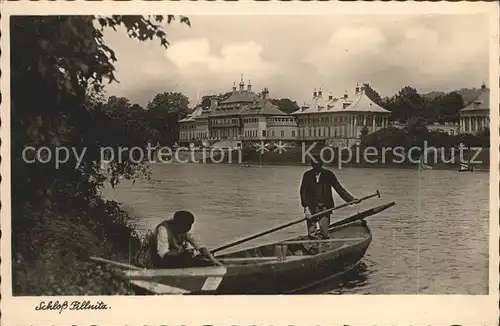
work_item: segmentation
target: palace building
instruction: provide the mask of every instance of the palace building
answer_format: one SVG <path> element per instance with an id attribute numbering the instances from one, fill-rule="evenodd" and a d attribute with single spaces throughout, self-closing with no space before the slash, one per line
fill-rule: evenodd
<path id="1" fill-rule="evenodd" d="M 490 94 L 489 90 L 483 82 L 477 98 L 471 103 L 459 112 L 460 116 L 460 133 L 476 134 L 489 127 L 490 117 L 489 118 L 490 112 L 489 98 Z"/>
<path id="2" fill-rule="evenodd" d="M 391 112 L 383 108 L 371 100 L 365 93 L 365 86 L 360 87 L 356 86 L 354 95 L 350 98 L 347 92 L 340 98 L 334 98 L 331 94 L 327 97 L 323 95 L 322 90 L 314 91 L 311 103 L 300 108 L 302 109 L 291 114 L 297 118 L 298 128 L 298 140 L 304 141 L 315 140 L 313 141 L 322 140 L 336 147 L 351 146 L 358 143 L 364 126 L 367 133 L 372 133 L 378 130 L 388 127 L 388 118 Z"/>
<path id="3" fill-rule="evenodd" d="M 269 100 L 269 90 L 265 87 L 260 94 L 253 93 L 250 82 L 246 86 L 242 78 L 237 89 L 235 85 L 230 96 L 219 103 L 213 98 L 210 107 L 204 108 L 198 107 L 192 115 L 180 121 L 180 142 L 188 142 L 201 141 L 205 144 L 224 143 L 225 147 L 239 147 L 245 141 L 278 140 L 294 140 L 296 136 L 296 125 L 294 117 L 283 112 Z"/>
<path id="4" fill-rule="evenodd" d="M 364 126 L 368 133 L 387 127 L 390 112 L 376 104 L 365 94 L 364 87 L 356 87 L 355 93 L 351 98 L 346 93 L 342 98 L 324 97 L 322 91 L 314 91 L 311 103 L 290 114 L 285 113 L 272 103 L 269 97 L 269 90 L 265 87 L 260 94 L 253 93 L 250 81 L 247 86 L 241 78 L 238 89 L 234 85 L 232 92 L 228 98 L 218 103 L 214 98 L 210 106 L 205 108 L 197 106 L 193 112 L 184 119 L 180 120 L 180 133 L 179 142 L 184 143 L 190 143 L 201 142 L 206 146 L 210 145 L 229 148 L 235 148 L 241 146 L 245 143 L 252 143 L 264 141 L 283 141 L 287 142 L 306 141 L 323 141 L 334 146 L 349 146 L 358 143 Z"/>

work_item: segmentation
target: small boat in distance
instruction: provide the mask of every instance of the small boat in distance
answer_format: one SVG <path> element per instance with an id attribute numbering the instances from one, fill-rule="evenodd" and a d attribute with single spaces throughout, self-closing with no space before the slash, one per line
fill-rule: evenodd
<path id="1" fill-rule="evenodd" d="M 458 172 L 473 172 L 473 170 L 474 170 L 472 166 L 465 164 L 461 164 L 458 170 Z"/>

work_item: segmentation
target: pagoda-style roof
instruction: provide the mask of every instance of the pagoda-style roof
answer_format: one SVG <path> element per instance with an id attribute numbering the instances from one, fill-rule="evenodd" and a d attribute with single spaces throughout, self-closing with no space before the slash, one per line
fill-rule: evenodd
<path id="1" fill-rule="evenodd" d="M 473 101 L 467 106 L 463 109 L 459 111 L 461 112 L 466 112 L 479 111 L 490 110 L 489 99 L 490 101 L 490 90 L 484 85 L 483 85 L 480 90 L 477 98 Z"/>
<path id="2" fill-rule="evenodd" d="M 310 104 L 303 107 L 303 108 L 292 113 L 293 115 L 326 113 L 331 112 L 367 113 L 375 113 L 390 114 L 391 112 L 383 108 L 368 97 L 362 87 L 355 96 L 349 97 L 345 94 L 342 98 L 334 98 L 331 96 L 325 98 L 321 95 L 315 96 Z"/>
<path id="3" fill-rule="evenodd" d="M 234 91 L 228 98 L 220 103 L 222 105 L 226 104 L 243 103 L 250 103 L 254 101 L 255 100 L 259 99 L 259 96 L 253 92 L 249 90 L 237 90 L 239 91 Z"/>
<path id="4" fill-rule="evenodd" d="M 233 88 L 233 92 L 228 98 L 220 102 L 221 103 L 212 102 L 210 107 L 200 111 L 202 112 L 195 118 L 201 118 L 224 117 L 228 116 L 251 115 L 280 116 L 287 115 L 269 100 L 268 96 L 269 92 L 267 88 L 262 91 L 261 96 L 251 91 L 251 86 L 249 83 L 247 89 L 244 89 L 244 83 L 242 79 L 239 85 L 238 91 L 234 85 Z"/>
<path id="5" fill-rule="evenodd" d="M 275 116 L 281 116 L 288 115 L 282 111 L 268 99 L 260 99 L 251 104 L 247 105 L 244 109 L 241 114 L 244 115 L 254 115 Z"/>
<path id="6" fill-rule="evenodd" d="M 195 107 L 194 110 L 183 119 L 182 119 L 177 122 L 188 122 L 195 121 L 195 118 L 201 116 L 203 110 L 202 109 L 201 105 L 199 105 Z"/>

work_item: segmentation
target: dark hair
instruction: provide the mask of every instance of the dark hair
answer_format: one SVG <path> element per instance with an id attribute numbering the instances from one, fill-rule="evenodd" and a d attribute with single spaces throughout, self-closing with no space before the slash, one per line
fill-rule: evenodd
<path id="1" fill-rule="evenodd" d="M 186 232 L 190 230 L 192 225 L 194 222 L 194 216 L 191 212 L 182 210 L 174 213 L 173 219 L 175 226 L 180 230 L 178 231 Z"/>

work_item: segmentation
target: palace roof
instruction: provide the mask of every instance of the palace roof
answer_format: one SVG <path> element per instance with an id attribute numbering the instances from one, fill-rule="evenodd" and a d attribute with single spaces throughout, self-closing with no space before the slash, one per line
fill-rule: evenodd
<path id="1" fill-rule="evenodd" d="M 179 120 L 179 122 L 186 122 L 195 121 L 195 118 L 201 116 L 203 110 L 202 109 L 201 105 L 197 105 L 194 110 L 183 119 Z"/>
<path id="2" fill-rule="evenodd" d="M 377 104 L 367 96 L 363 88 L 362 88 L 352 97 L 348 97 L 346 93 L 342 98 L 334 98 L 330 96 L 324 99 L 320 91 L 319 95 L 315 96 L 310 104 L 303 107 L 303 108 L 292 113 L 293 115 L 310 114 L 315 114 L 329 112 L 371 113 L 384 113 L 389 114 L 390 112 Z"/>
<path id="3" fill-rule="evenodd" d="M 220 103 L 222 105 L 226 104 L 241 103 L 250 103 L 254 101 L 255 100 L 259 99 L 259 96 L 253 92 L 249 90 L 237 90 L 239 91 L 234 91 L 228 98 Z"/>
<path id="4" fill-rule="evenodd" d="M 490 90 L 483 84 L 477 98 L 471 103 L 463 109 L 459 111 L 461 112 L 482 111 L 486 110 L 490 110 L 489 99 L 490 101 Z"/>
<path id="5" fill-rule="evenodd" d="M 192 118 L 205 118 L 247 115 L 283 116 L 287 114 L 280 110 L 277 106 L 272 103 L 268 97 L 269 92 L 267 88 L 262 91 L 261 96 L 251 91 L 251 85 L 249 84 L 247 89 L 244 89 L 243 79 L 239 85 L 239 89 L 238 91 L 234 85 L 232 94 L 226 99 L 218 103 L 216 101 L 212 101 L 210 107 L 200 111 L 200 113 Z M 192 121 L 184 119 L 179 122 Z"/>

